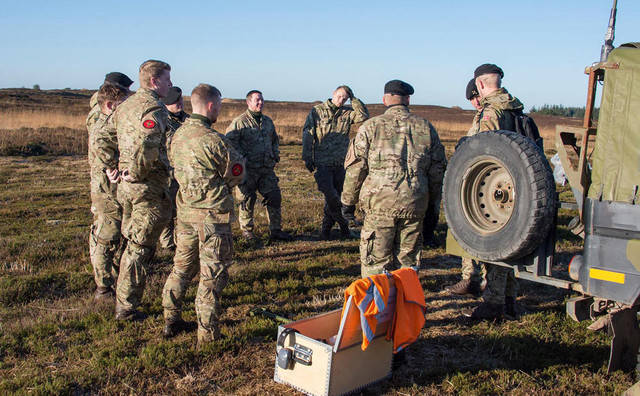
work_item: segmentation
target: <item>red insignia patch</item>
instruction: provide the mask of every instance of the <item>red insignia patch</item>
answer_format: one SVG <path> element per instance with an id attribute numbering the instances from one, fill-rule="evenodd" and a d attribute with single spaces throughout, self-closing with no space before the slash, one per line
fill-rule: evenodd
<path id="1" fill-rule="evenodd" d="M 484 121 L 485 120 L 489 120 L 490 118 L 490 117 L 486 115 L 487 116 L 483 116 Z"/>
<path id="2" fill-rule="evenodd" d="M 243 167 L 242 165 L 237 163 L 232 166 L 232 175 L 235 176 L 239 176 L 243 171 Z"/>
<path id="3" fill-rule="evenodd" d="M 143 122 L 143 126 L 148 129 L 153 129 L 156 125 L 156 123 L 152 120 L 146 120 Z"/>

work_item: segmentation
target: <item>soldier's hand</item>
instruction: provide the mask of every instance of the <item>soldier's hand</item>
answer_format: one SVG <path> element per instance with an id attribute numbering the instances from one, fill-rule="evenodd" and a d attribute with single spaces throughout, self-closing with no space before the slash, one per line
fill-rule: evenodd
<path id="1" fill-rule="evenodd" d="M 341 211 L 343 217 L 350 222 L 355 221 L 355 212 L 356 206 L 354 205 L 346 205 L 342 204 Z"/>
<path id="2" fill-rule="evenodd" d="M 314 163 L 311 161 L 305 161 L 305 166 L 308 170 L 309 172 L 313 173 L 315 169 Z"/>
<path id="3" fill-rule="evenodd" d="M 120 179 L 120 174 L 119 170 L 117 168 L 113 169 L 105 169 L 105 172 L 110 182 L 115 184 L 119 182 L 121 178 Z"/>
<path id="4" fill-rule="evenodd" d="M 122 180 L 126 182 L 134 182 L 135 179 L 130 175 L 128 169 L 124 169 L 123 171 L 122 169 L 121 176 Z"/>

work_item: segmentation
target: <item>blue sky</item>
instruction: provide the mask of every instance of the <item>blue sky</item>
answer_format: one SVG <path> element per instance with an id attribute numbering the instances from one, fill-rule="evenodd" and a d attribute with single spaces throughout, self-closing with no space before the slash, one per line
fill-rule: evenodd
<path id="1" fill-rule="evenodd" d="M 220 87 L 225 97 L 240 98 L 250 89 L 261 89 L 267 99 L 309 101 L 326 99 L 337 85 L 347 83 L 364 102 L 380 103 L 384 82 L 395 78 L 403 79 L 416 87 L 412 103 L 470 107 L 464 97 L 464 89 L 476 66 L 488 62 L 499 64 L 505 71 L 504 85 L 524 102 L 527 109 L 544 103 L 584 106 L 587 82 L 584 67 L 598 60 L 612 2 L 607 0 L 523 1 L 386 1 L 307 2 L 301 1 L 154 1 L 151 7 L 144 2 L 16 1 L 3 0 L 0 27 L 3 39 L 0 43 L 0 87 L 30 87 L 37 83 L 43 88 L 97 88 L 108 71 L 123 71 L 137 82 L 137 68 L 145 59 L 163 59 L 172 65 L 172 82 L 188 92 L 201 81 Z M 615 45 L 640 39 L 640 0 L 619 0 Z"/>

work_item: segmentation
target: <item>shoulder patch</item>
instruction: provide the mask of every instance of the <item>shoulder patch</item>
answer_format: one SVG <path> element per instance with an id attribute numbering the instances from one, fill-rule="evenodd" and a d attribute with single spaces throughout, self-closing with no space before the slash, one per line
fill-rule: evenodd
<path id="1" fill-rule="evenodd" d="M 243 167 L 242 164 L 238 163 L 237 163 L 232 166 L 232 170 L 231 171 L 233 176 L 237 176 L 241 175 L 243 171 Z"/>
<path id="2" fill-rule="evenodd" d="M 483 120 L 488 121 L 486 120 L 490 120 L 490 116 L 488 115 L 484 115 L 483 118 Z"/>
<path id="3" fill-rule="evenodd" d="M 143 122 L 143 127 L 147 129 L 153 129 L 156 125 L 155 121 L 148 119 Z"/>

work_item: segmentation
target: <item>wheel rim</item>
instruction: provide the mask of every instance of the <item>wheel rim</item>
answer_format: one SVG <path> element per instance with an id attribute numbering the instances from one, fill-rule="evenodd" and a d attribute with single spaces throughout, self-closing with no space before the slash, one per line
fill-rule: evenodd
<path id="1" fill-rule="evenodd" d="M 513 178 L 504 165 L 494 158 L 483 158 L 473 164 L 466 172 L 462 182 L 461 196 L 462 207 L 467 221 L 479 232 L 486 234 L 494 233 L 502 229 L 509 221 L 512 215 L 515 204 L 516 190 Z"/>

